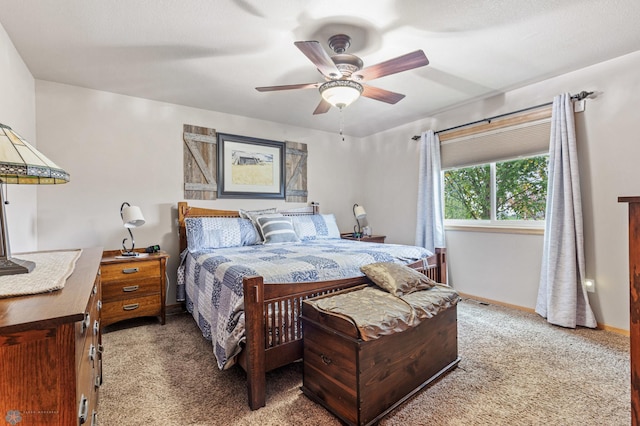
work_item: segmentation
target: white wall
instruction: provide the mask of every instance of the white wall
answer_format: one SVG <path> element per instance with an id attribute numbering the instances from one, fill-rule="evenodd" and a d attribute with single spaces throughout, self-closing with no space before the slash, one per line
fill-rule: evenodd
<path id="1" fill-rule="evenodd" d="M 392 241 L 410 243 L 414 240 L 417 182 L 417 144 L 409 138 L 431 128 L 437 130 L 551 101 L 555 95 L 565 92 L 576 93 L 583 90 L 596 91 L 597 97 L 587 101 L 585 113 L 576 114 L 583 204 L 587 277 L 596 279 L 596 293 L 590 295 L 590 301 L 599 323 L 625 330 L 629 329 L 629 291 L 627 237 L 627 205 L 617 203 L 617 196 L 640 195 L 640 145 L 638 139 L 636 102 L 640 94 L 640 51 L 622 57 L 519 89 L 482 101 L 472 103 L 374 136 L 363 141 L 363 161 L 384 173 L 368 172 L 363 201 L 372 219 L 374 232 L 386 233 Z M 543 237 L 534 235 L 510 235 L 491 233 L 449 232 L 447 237 L 451 285 L 467 293 L 529 308 L 535 308 Z"/>
<path id="2" fill-rule="evenodd" d="M 357 158 L 358 140 L 342 141 L 338 135 L 287 126 L 230 115 L 43 81 L 36 81 L 37 130 L 41 149 L 72 176 L 68 184 L 47 188 L 38 193 L 38 248 L 42 250 L 64 248 L 102 246 L 106 249 L 119 249 L 123 238 L 128 236 L 120 221 L 119 208 L 123 201 L 140 206 L 146 219 L 145 226 L 133 230 L 137 248 L 157 243 L 171 255 L 168 269 L 171 286 L 168 293 L 168 304 L 175 301 L 175 271 L 178 261 L 178 248 L 176 203 L 183 200 L 183 123 L 210 127 L 222 132 L 282 141 L 287 140 L 306 143 L 308 148 L 308 181 L 309 201 L 319 202 L 321 211 L 335 213 L 341 230 L 351 230 L 353 220 L 351 207 L 357 200 L 359 169 L 350 159 Z M 214 201 L 189 201 L 194 205 L 223 209 L 277 207 L 296 207 L 302 205 L 280 201 L 222 199 Z"/>
<path id="3" fill-rule="evenodd" d="M 9 126 L 27 140 L 31 145 L 36 146 L 36 128 L 34 79 L 2 26 L 0 24 L 0 123 Z M 37 250 L 36 208 L 37 204 L 37 187 L 28 185 L 8 185 L 8 200 L 10 204 L 6 205 L 7 223 L 9 234 L 10 247 L 13 253 Z"/>

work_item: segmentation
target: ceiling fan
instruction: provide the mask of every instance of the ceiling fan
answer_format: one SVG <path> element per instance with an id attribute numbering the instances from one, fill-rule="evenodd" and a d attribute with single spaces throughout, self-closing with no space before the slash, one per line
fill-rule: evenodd
<path id="1" fill-rule="evenodd" d="M 428 65 L 429 61 L 423 51 L 419 50 L 364 68 L 363 62 L 359 57 L 352 54 L 345 53 L 351 43 L 351 38 L 344 34 L 338 34 L 330 37 L 328 41 L 329 46 L 336 54 L 329 56 L 317 41 L 298 41 L 294 43 L 311 62 L 316 66 L 318 70 L 325 78 L 325 82 L 261 87 L 255 87 L 260 92 L 315 88 L 319 89 L 322 99 L 312 114 L 320 114 L 325 113 L 333 106 L 343 109 L 361 96 L 388 103 L 394 104 L 403 99 L 405 95 L 363 84 L 374 79 Z"/>

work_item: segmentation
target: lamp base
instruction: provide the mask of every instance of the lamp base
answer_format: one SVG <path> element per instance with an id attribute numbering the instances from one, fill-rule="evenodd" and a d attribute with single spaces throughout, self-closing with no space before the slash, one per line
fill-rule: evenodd
<path id="1" fill-rule="evenodd" d="M 35 267 L 35 263 L 31 261 L 24 260 L 15 258 L 0 258 L 0 276 L 22 274 L 31 272 Z"/>

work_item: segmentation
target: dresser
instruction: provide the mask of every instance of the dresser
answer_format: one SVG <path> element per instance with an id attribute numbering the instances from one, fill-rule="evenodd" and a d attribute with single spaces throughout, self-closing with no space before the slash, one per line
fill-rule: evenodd
<path id="1" fill-rule="evenodd" d="M 130 257 L 124 258 L 120 257 L 121 251 L 104 251 L 101 264 L 102 275 L 103 297 L 102 325 L 106 326 L 120 321 L 139 317 L 152 316 L 157 316 L 161 323 L 165 325 L 166 273 L 166 262 L 169 256 L 164 252 L 149 254 L 140 252 L 140 257 Z"/>
<path id="2" fill-rule="evenodd" d="M 640 271 L 640 197 L 619 197 L 618 201 L 622 203 L 628 203 L 628 236 L 630 295 L 630 356 L 631 378 L 631 407 L 632 425 L 636 425 L 640 424 L 640 274 L 637 272 Z"/>
<path id="3" fill-rule="evenodd" d="M 100 320 L 101 288 L 99 270 L 102 248 L 83 249 L 77 261 L 73 272 L 61 290 L 41 294 L 0 299 L 0 419 L 5 420 L 6 424 L 61 426 L 86 424 L 97 425 L 97 409 L 98 390 L 102 381 L 102 353 Z"/>

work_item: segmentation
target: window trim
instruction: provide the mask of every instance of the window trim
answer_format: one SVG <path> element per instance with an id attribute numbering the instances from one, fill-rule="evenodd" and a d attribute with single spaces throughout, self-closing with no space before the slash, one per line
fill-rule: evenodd
<path id="1" fill-rule="evenodd" d="M 504 224 L 476 224 L 448 223 L 456 220 L 448 219 L 445 222 L 445 230 L 448 231 L 474 232 L 495 233 L 519 234 L 534 235 L 544 235 L 545 228 L 543 223 L 542 226 L 525 226 L 513 225 L 512 223 Z M 490 221 L 482 221 L 486 223 Z M 538 223 L 542 221 L 535 221 Z"/>

